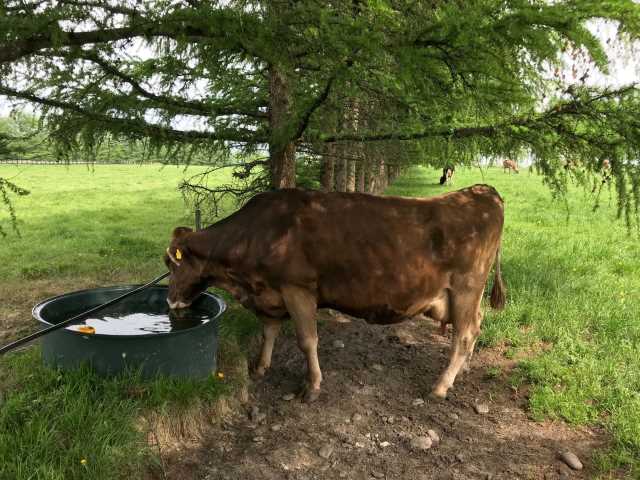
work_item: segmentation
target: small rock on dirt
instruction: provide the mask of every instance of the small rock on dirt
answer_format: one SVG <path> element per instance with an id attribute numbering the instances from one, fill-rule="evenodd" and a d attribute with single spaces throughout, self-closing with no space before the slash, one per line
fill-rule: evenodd
<path id="1" fill-rule="evenodd" d="M 371 365 L 371 368 L 376 371 L 380 372 L 384 371 L 384 366 L 378 363 L 375 363 Z"/>
<path id="2" fill-rule="evenodd" d="M 417 398 L 412 401 L 412 406 L 420 406 L 424 405 L 425 401 L 421 398 Z"/>
<path id="3" fill-rule="evenodd" d="M 319 452 L 319 456 L 325 459 L 329 459 L 331 456 L 334 450 L 333 446 L 332 446 L 328 444 L 320 448 Z"/>
<path id="4" fill-rule="evenodd" d="M 577 456 L 573 452 L 566 450 L 558 453 L 559 458 L 573 470 L 582 470 L 583 465 Z"/>
<path id="5" fill-rule="evenodd" d="M 474 405 L 474 409 L 477 414 L 485 414 L 489 413 L 489 408 L 488 404 L 484 403 L 477 403 Z"/>
<path id="6" fill-rule="evenodd" d="M 417 452 L 422 451 L 426 451 L 430 449 L 433 443 L 431 439 L 427 436 L 419 436 L 412 439 L 410 443 L 411 449 Z"/>
<path id="7" fill-rule="evenodd" d="M 289 393 L 284 395 L 280 398 L 285 401 L 290 401 L 294 399 L 295 398 L 295 394 L 291 393 Z"/>
<path id="8" fill-rule="evenodd" d="M 440 441 L 440 438 L 438 434 L 435 430 L 431 429 L 430 428 L 427 432 L 428 437 L 431 439 L 433 445 L 437 445 Z"/>
<path id="9" fill-rule="evenodd" d="M 335 340 L 332 342 L 332 346 L 335 348 L 339 348 L 341 349 L 345 347 L 345 345 L 343 341 L 341 340 Z"/>
<path id="10" fill-rule="evenodd" d="M 274 424 L 270 427 L 271 431 L 276 432 L 281 430 L 282 426 L 279 424 Z"/>
<path id="11" fill-rule="evenodd" d="M 384 478 L 385 476 L 385 474 L 381 472 L 376 471 L 372 471 L 371 474 L 374 478 Z"/>
<path id="12" fill-rule="evenodd" d="M 257 436 L 253 438 L 253 442 L 258 443 L 259 443 L 264 441 L 264 437 L 260 436 Z"/>
<path id="13" fill-rule="evenodd" d="M 358 413 L 354 413 L 351 418 L 352 421 L 355 422 L 361 421 L 363 417 L 362 416 L 362 415 Z"/>
<path id="14" fill-rule="evenodd" d="M 250 421 L 255 421 L 255 419 L 259 413 L 259 407 L 255 406 L 252 406 L 249 413 L 249 418 L 252 420 Z"/>
<path id="15" fill-rule="evenodd" d="M 455 459 L 460 463 L 464 463 L 464 456 L 461 454 L 456 454 Z"/>

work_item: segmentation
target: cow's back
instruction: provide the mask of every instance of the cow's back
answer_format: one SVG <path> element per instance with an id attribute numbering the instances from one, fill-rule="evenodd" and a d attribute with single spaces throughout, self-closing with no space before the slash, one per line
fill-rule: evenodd
<path id="1" fill-rule="evenodd" d="M 452 273 L 462 276 L 476 268 L 480 253 L 488 249 L 493 255 L 499 243 L 503 221 L 503 208 L 501 198 L 491 186 L 477 185 L 459 191 L 427 199 L 375 196 L 366 194 L 288 190 L 270 192 L 257 196 L 229 220 L 228 231 L 235 231 L 235 235 L 226 236 L 228 245 L 224 249 L 233 248 L 244 272 L 250 272 L 275 288 L 284 283 L 297 284 L 317 293 L 319 306 L 329 306 L 366 317 L 393 317 L 393 311 L 401 315 L 424 298 L 433 297 L 448 286 Z"/>

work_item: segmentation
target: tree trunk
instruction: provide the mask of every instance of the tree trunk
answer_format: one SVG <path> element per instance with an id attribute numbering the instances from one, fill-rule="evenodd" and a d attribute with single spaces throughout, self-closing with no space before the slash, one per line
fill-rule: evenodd
<path id="1" fill-rule="evenodd" d="M 365 187 L 366 183 L 365 179 L 366 173 L 367 163 L 364 158 L 360 158 L 356 166 L 356 191 L 362 193 L 366 191 Z"/>
<path id="2" fill-rule="evenodd" d="M 378 181 L 380 167 L 381 157 L 380 152 L 375 148 L 368 146 L 368 154 L 369 160 L 367 164 L 366 183 L 366 188 L 368 193 L 378 194 Z"/>
<path id="3" fill-rule="evenodd" d="M 381 158 L 379 161 L 378 168 L 376 174 L 376 191 L 375 193 L 379 195 L 383 193 L 387 187 L 388 183 L 387 169 L 385 163 L 384 159 Z"/>
<path id="4" fill-rule="evenodd" d="M 269 123 L 270 129 L 269 162 L 271 178 L 271 187 L 275 189 L 292 188 L 296 185 L 296 167 L 295 163 L 296 145 L 289 139 L 287 122 L 290 118 L 291 104 L 291 99 L 289 87 L 286 77 L 277 67 L 272 65 L 269 69 Z"/>
<path id="5" fill-rule="evenodd" d="M 321 183 L 323 191 L 327 192 L 335 190 L 335 156 L 336 146 L 334 143 L 330 143 L 324 146 L 324 153 L 322 157 L 322 170 Z"/>
<path id="6" fill-rule="evenodd" d="M 357 164 L 361 160 L 360 143 L 356 142 L 349 142 L 347 148 L 349 160 L 348 164 L 347 185 L 347 192 L 356 192 L 356 176 Z M 345 122 L 347 125 L 347 129 L 354 133 L 358 133 L 359 121 L 359 105 L 357 99 L 353 99 L 346 103 Z"/>
<path id="7" fill-rule="evenodd" d="M 350 159 L 347 165 L 347 185 L 346 191 L 351 192 L 355 192 L 356 188 L 356 160 Z M 355 146 L 352 142 L 349 149 L 350 156 L 353 156 L 356 152 Z"/>
<path id="8" fill-rule="evenodd" d="M 336 152 L 337 156 L 335 160 L 335 191 L 343 192 L 347 192 L 347 175 L 348 163 L 345 157 L 345 147 L 344 142 L 340 144 L 336 145 Z"/>
<path id="9" fill-rule="evenodd" d="M 399 166 L 395 165 L 390 165 L 388 168 L 388 180 L 387 184 L 392 184 L 395 180 L 399 175 Z"/>
<path id="10" fill-rule="evenodd" d="M 373 152 L 369 151 L 367 154 L 367 160 L 364 165 L 364 180 L 365 184 L 364 188 L 366 193 L 375 193 L 374 190 L 375 177 L 373 173 L 373 169 L 375 165 L 375 156 Z"/>
<path id="11" fill-rule="evenodd" d="M 389 181 L 388 172 L 389 168 L 386 162 L 384 160 L 382 163 L 382 169 L 381 173 L 382 179 L 382 188 L 380 194 L 381 192 L 382 195 L 389 185 Z"/>

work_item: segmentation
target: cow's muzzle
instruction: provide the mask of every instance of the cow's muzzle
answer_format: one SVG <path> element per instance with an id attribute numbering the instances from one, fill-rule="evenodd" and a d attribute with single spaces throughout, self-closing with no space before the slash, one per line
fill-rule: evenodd
<path id="1" fill-rule="evenodd" d="M 177 309 L 181 309 L 186 308 L 190 306 L 190 303 L 180 302 L 181 301 L 175 302 L 171 302 L 167 297 L 167 302 L 171 310 Z"/>

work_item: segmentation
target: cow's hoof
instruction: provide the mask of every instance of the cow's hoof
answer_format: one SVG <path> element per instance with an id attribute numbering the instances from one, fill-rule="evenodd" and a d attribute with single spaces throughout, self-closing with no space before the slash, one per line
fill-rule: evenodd
<path id="1" fill-rule="evenodd" d="M 305 388 L 303 394 L 303 402 L 306 403 L 312 403 L 318 400 L 320 396 L 321 390 L 319 389 L 315 389 Z"/>
<path id="2" fill-rule="evenodd" d="M 434 401 L 440 402 L 445 400 L 447 396 L 447 389 L 441 388 L 434 388 L 429 395 L 429 398 Z"/>
<path id="3" fill-rule="evenodd" d="M 250 367 L 249 374 L 252 380 L 258 380 L 262 379 L 265 375 L 267 370 L 267 368 L 259 365 L 256 365 L 251 368 Z"/>

